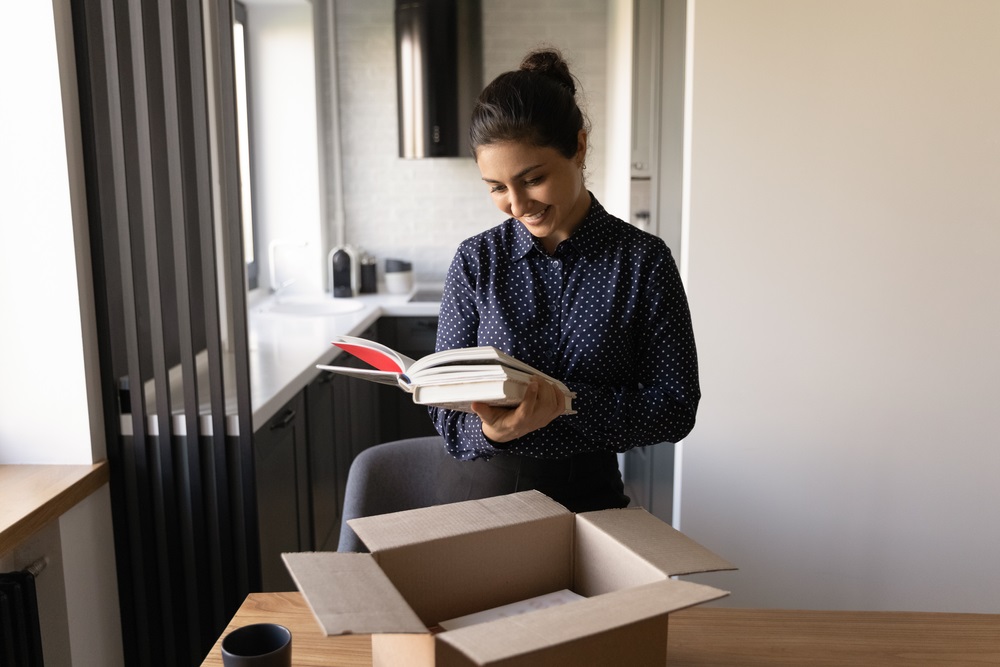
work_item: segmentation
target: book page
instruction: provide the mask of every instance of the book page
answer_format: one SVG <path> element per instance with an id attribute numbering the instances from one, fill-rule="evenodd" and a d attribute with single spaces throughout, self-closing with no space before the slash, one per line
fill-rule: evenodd
<path id="1" fill-rule="evenodd" d="M 316 368 L 352 377 L 389 385 L 399 386 L 406 391 L 411 391 L 399 381 L 400 375 L 399 373 L 374 370 L 372 369 L 361 369 L 343 366 L 317 364 Z"/>
<path id="2" fill-rule="evenodd" d="M 364 361 L 379 371 L 402 373 L 415 363 L 413 359 L 399 353 L 386 346 L 376 342 L 361 338 L 349 336 L 339 336 L 333 341 L 333 345 Z"/>

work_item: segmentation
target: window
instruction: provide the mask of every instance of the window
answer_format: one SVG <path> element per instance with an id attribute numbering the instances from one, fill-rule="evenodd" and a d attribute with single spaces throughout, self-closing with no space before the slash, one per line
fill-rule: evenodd
<path id="1" fill-rule="evenodd" d="M 246 18 L 246 10 L 242 3 L 236 3 L 235 7 L 233 33 L 235 81 L 241 197 L 241 209 L 244 253 L 247 273 L 248 289 L 256 289 L 259 283 L 256 247 L 257 231 L 254 218 L 250 138 L 249 87 L 249 63 L 247 55 Z"/>

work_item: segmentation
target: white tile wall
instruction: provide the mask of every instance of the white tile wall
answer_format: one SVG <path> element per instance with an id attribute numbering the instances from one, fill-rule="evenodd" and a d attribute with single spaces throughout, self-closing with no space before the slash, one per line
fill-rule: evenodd
<path id="1" fill-rule="evenodd" d="M 347 241 L 371 252 L 379 259 L 380 273 L 386 256 L 412 260 L 419 281 L 442 282 L 457 245 L 464 239 L 500 222 L 504 216 L 493 206 L 472 157 L 407 160 L 398 157 L 393 9 L 393 0 L 339 0 L 336 7 Z M 526 51 L 544 45 L 560 48 L 581 83 L 582 101 L 593 125 L 587 171 L 588 185 L 599 199 L 603 193 L 604 91 L 606 87 L 607 0 L 483 0 L 484 48 L 484 83 L 502 72 L 516 68 Z"/>

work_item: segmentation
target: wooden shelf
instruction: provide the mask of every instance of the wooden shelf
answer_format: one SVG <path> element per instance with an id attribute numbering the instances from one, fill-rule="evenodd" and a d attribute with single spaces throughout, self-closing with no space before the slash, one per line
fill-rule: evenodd
<path id="1" fill-rule="evenodd" d="M 107 461 L 89 465 L 0 465 L 0 555 L 11 551 L 48 523 L 56 519 L 109 481 L 109 473 Z"/>

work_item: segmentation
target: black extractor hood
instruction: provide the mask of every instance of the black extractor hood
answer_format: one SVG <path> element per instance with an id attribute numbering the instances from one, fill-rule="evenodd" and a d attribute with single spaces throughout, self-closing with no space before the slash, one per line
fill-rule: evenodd
<path id="1" fill-rule="evenodd" d="M 399 157 L 412 158 L 469 156 L 468 129 L 472 107 L 482 87 L 482 25 L 480 0 L 395 0 L 395 19 L 399 140 Z"/>

